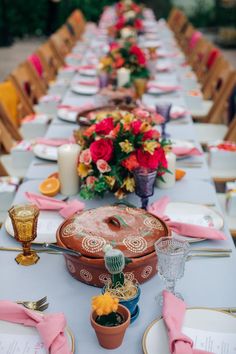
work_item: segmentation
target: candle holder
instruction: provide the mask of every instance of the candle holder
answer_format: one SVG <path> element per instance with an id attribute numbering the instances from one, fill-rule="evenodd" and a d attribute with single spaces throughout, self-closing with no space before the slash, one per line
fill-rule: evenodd
<path id="1" fill-rule="evenodd" d="M 39 213 L 39 209 L 36 206 L 24 204 L 25 205 L 17 205 L 12 207 L 8 212 L 11 219 L 14 231 L 14 236 L 17 241 L 22 243 L 23 253 L 18 254 L 15 259 L 17 263 L 22 265 L 27 266 L 35 264 L 39 260 L 39 256 L 35 252 L 31 250 L 31 242 L 36 238 L 37 234 L 37 225 Z"/>
<path id="2" fill-rule="evenodd" d="M 170 134 L 166 133 L 166 125 L 170 120 L 170 113 L 172 105 L 171 103 L 162 103 L 164 104 L 160 104 L 156 105 L 156 112 L 161 115 L 164 119 L 164 121 L 161 125 L 162 132 L 161 133 L 162 138 L 166 139 L 166 138 L 170 137 Z"/>
<path id="3" fill-rule="evenodd" d="M 147 79 L 143 78 L 136 78 L 138 79 L 134 79 L 133 82 L 136 94 L 136 98 L 141 100 L 143 95 L 146 91 L 147 87 Z"/>
<path id="4" fill-rule="evenodd" d="M 135 182 L 135 192 L 141 199 L 141 204 L 142 202 L 141 208 L 146 210 L 148 205 L 149 197 L 153 195 L 154 191 L 154 187 L 157 173 L 157 170 L 144 168 L 138 168 L 133 171 Z"/>

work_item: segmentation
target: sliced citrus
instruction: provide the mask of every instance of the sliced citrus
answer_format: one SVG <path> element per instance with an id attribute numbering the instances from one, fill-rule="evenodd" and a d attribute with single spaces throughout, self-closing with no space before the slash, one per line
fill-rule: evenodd
<path id="1" fill-rule="evenodd" d="M 185 171 L 180 169 L 176 169 L 175 171 L 175 175 L 176 181 L 180 180 L 185 176 L 186 172 Z"/>
<path id="2" fill-rule="evenodd" d="M 39 186 L 39 190 L 43 195 L 47 196 L 52 197 L 59 193 L 60 189 L 60 183 L 58 179 L 54 177 L 52 177 L 44 180 Z"/>

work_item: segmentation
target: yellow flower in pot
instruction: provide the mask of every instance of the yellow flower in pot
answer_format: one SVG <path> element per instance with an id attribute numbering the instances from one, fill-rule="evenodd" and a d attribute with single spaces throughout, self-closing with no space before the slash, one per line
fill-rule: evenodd
<path id="1" fill-rule="evenodd" d="M 93 327 L 95 331 L 100 345 L 107 349 L 114 349 L 118 347 L 122 344 L 125 332 L 130 323 L 130 314 L 129 310 L 125 307 L 119 304 L 119 300 L 117 298 L 113 298 L 108 292 L 104 294 L 92 298 L 92 307 L 93 311 L 90 320 Z"/>

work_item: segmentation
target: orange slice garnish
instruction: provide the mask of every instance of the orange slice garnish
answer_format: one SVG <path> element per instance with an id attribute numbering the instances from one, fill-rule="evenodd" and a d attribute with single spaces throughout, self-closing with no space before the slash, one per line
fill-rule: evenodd
<path id="1" fill-rule="evenodd" d="M 39 190 L 43 195 L 47 196 L 52 197 L 59 193 L 60 189 L 60 183 L 58 179 L 54 177 L 52 177 L 44 180 L 39 186 Z"/>
<path id="2" fill-rule="evenodd" d="M 176 169 L 175 171 L 175 175 L 176 181 L 180 180 L 185 176 L 186 172 L 185 171 L 180 169 Z"/>

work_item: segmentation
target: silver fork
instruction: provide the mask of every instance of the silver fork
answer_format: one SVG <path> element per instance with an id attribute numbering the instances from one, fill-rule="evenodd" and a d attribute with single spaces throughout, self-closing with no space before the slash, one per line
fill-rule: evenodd
<path id="1" fill-rule="evenodd" d="M 49 305 L 50 304 L 45 302 L 47 302 L 47 298 L 46 296 L 36 301 L 18 301 L 15 303 L 20 304 L 27 308 L 31 310 L 43 311 L 47 309 Z"/>

